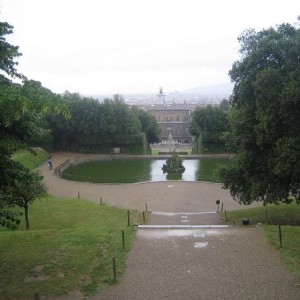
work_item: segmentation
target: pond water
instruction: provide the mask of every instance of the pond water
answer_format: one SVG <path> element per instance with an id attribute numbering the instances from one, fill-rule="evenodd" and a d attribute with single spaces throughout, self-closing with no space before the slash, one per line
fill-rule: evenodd
<path id="1" fill-rule="evenodd" d="M 68 180 L 89 182 L 98 183 L 129 183 L 151 181 L 164 181 L 171 180 L 194 181 L 199 181 L 220 182 L 220 178 L 218 174 L 219 169 L 223 166 L 231 163 L 230 159 L 184 159 L 183 164 L 185 171 L 181 174 L 169 174 L 163 172 L 162 167 L 166 160 L 164 159 L 119 159 L 99 160 L 89 161 L 75 165 L 72 165 L 62 172 L 61 177 Z"/>

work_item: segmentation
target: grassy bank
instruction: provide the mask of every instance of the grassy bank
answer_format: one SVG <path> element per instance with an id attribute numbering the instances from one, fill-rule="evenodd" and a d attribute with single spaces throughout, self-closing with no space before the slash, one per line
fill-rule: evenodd
<path id="1" fill-rule="evenodd" d="M 0 277 L 0 299 L 19 298 L 30 298 L 37 290 L 41 296 L 54 296 L 66 294 L 77 289 L 85 295 L 93 294 L 97 289 L 113 283 L 112 256 L 116 256 L 117 266 L 117 279 L 120 277 L 125 268 L 125 262 L 134 237 L 134 227 L 127 227 L 127 211 L 109 207 L 82 200 L 57 199 L 49 196 L 30 205 L 30 218 L 32 230 L 28 232 L 21 226 L 20 230 L 12 232 L 2 228 L 0 232 L 0 264 L 1 268 Z M 131 212 L 132 222 L 137 221 L 137 212 Z M 123 249 L 122 234 L 123 229 L 125 233 L 125 249 Z"/>
<path id="2" fill-rule="evenodd" d="M 300 210 L 300 206 L 294 202 L 291 204 L 269 205 L 265 207 L 253 208 L 244 210 L 240 210 L 231 212 L 227 212 L 228 223 L 234 223 L 241 226 L 243 218 L 248 218 L 250 222 L 250 225 L 255 225 L 259 223 L 265 224 L 262 227 L 269 241 L 280 253 L 286 266 L 296 277 L 300 285 Z M 282 246 L 281 248 L 279 237 L 279 229 L 278 225 L 281 225 L 282 239 Z"/>
<path id="3" fill-rule="evenodd" d="M 31 299 L 37 291 L 41 297 L 54 297 L 60 295 L 65 295 L 75 290 L 87 295 L 93 294 L 98 289 L 114 283 L 112 267 L 112 257 L 115 256 L 117 267 L 117 280 L 125 269 L 126 259 L 134 238 L 135 232 L 133 226 L 127 226 L 127 211 L 93 203 L 88 201 L 76 199 L 58 199 L 52 196 L 48 196 L 31 204 L 29 208 L 29 216 L 32 231 L 25 231 L 23 218 L 19 230 L 13 231 L 0 227 L 0 299 Z M 28 168 L 34 169 L 46 161 L 48 157 L 48 153 L 37 148 L 37 156 L 27 151 L 19 151 L 12 157 Z M 137 212 L 131 211 L 131 224 L 141 221 Z M 122 231 L 124 231 L 125 245 L 123 250 Z"/>
<path id="4" fill-rule="evenodd" d="M 259 223 L 270 225 L 295 225 L 300 226 L 300 205 L 295 202 L 291 203 L 292 204 L 269 205 L 262 207 L 240 210 L 229 212 L 227 212 L 228 221 L 237 225 L 242 225 L 242 218 L 248 218 L 250 222 L 250 225 L 255 225 Z"/>
<path id="5" fill-rule="evenodd" d="M 279 231 L 278 226 L 272 225 L 262 226 L 269 240 L 280 253 L 286 266 L 296 277 L 300 286 L 300 226 L 281 226 L 282 238 L 282 247 L 280 246 L 279 237 Z"/>
<path id="6" fill-rule="evenodd" d="M 151 155 L 159 155 L 159 152 L 168 152 L 169 150 L 168 148 L 164 149 L 165 148 L 151 148 Z M 192 149 L 190 148 L 180 148 L 175 151 L 176 152 L 187 152 L 187 154 L 191 154 L 192 153 Z"/>
<path id="7" fill-rule="evenodd" d="M 47 152 L 42 149 L 38 148 L 35 149 L 36 154 L 30 152 L 26 150 L 21 150 L 16 152 L 12 157 L 14 160 L 19 162 L 29 169 L 31 169 L 31 170 L 36 168 L 46 161 L 49 155 Z"/>

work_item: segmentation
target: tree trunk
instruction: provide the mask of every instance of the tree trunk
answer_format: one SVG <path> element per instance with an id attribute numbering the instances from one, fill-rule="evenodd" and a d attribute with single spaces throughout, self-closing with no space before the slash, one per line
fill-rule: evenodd
<path id="1" fill-rule="evenodd" d="M 28 205 L 27 203 L 24 207 L 25 211 L 25 216 L 26 230 L 30 230 L 29 219 L 28 213 L 29 209 Z"/>

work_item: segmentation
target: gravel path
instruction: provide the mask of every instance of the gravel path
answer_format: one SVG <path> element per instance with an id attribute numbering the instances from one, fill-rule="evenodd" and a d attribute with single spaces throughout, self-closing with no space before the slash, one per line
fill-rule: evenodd
<path id="1" fill-rule="evenodd" d="M 143 299 L 155 300 L 164 299 L 283 299 L 300 300 L 300 289 L 296 281 L 285 269 L 277 251 L 267 243 L 265 236 L 260 227 L 243 227 L 196 229 L 138 229 L 136 241 L 128 259 L 126 272 L 118 285 L 101 291 L 90 299 L 122 299 L 126 300 Z M 201 182 L 162 182 L 138 184 L 124 184 L 118 185 L 81 183 L 68 181 L 57 178 L 44 164 L 41 168 L 49 191 L 52 195 L 67 197 L 77 197 L 79 192 L 81 197 L 89 200 L 99 202 L 100 196 L 106 204 L 124 208 L 136 209 L 144 211 L 146 202 L 149 211 L 153 212 L 150 216 L 148 224 L 173 225 L 223 224 L 215 212 L 217 207 L 215 201 L 220 198 L 225 210 L 235 210 L 243 207 L 234 201 L 226 190 L 221 189 L 221 185 Z M 58 153 L 53 156 L 54 167 L 68 158 L 77 159 L 70 154 Z M 80 299 L 80 294 L 74 293 L 71 299 Z"/>
<path id="2" fill-rule="evenodd" d="M 300 299 L 300 291 L 294 280 L 284 268 L 276 250 L 267 244 L 264 235 L 258 228 L 252 227 L 243 228 L 186 230 L 164 230 L 138 229 L 137 240 L 129 256 L 126 273 L 119 285 L 99 292 L 93 299 L 147 299 L 151 300 L 158 299 L 196 299 L 271 299 Z"/>

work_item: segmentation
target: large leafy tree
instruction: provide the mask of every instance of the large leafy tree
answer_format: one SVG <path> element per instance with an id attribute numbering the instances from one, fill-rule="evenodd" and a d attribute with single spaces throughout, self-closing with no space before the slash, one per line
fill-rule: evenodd
<path id="1" fill-rule="evenodd" d="M 30 230 L 29 217 L 29 204 L 38 198 L 44 196 L 46 193 L 46 189 L 42 181 L 43 177 L 39 173 L 31 171 L 23 166 L 16 161 L 14 164 L 14 177 L 11 183 L 4 187 L 5 196 L 3 200 L 7 203 L 7 206 L 18 206 L 24 208 L 25 222 L 26 226 L 26 230 Z"/>
<path id="2" fill-rule="evenodd" d="M 41 178 L 27 170 L 19 164 L 10 159 L 15 150 L 28 148 L 31 142 L 38 139 L 48 131 L 40 127 L 41 120 L 44 115 L 54 113 L 61 113 L 68 114 L 67 107 L 64 105 L 59 96 L 54 94 L 49 90 L 45 88 L 38 82 L 31 80 L 27 80 L 23 75 L 18 73 L 16 69 L 17 62 L 14 60 L 21 55 L 18 51 L 18 47 L 12 45 L 7 42 L 5 36 L 13 32 L 13 27 L 6 23 L 0 22 L 0 68 L 2 72 L 0 76 L 0 166 L 1 173 L 0 180 L 0 225 L 6 225 L 17 221 L 14 215 L 6 209 L 13 204 L 21 187 L 26 188 L 28 193 L 37 190 L 30 184 L 41 183 Z M 11 81 L 16 77 L 23 80 L 22 85 Z M 29 201 L 33 200 L 35 196 L 32 195 Z M 35 194 L 39 197 L 39 192 Z"/>
<path id="3" fill-rule="evenodd" d="M 69 103 L 69 107 L 72 118 L 67 120 L 59 115 L 46 117 L 51 128 L 56 149 L 98 152 L 107 152 L 116 147 L 120 147 L 125 153 L 134 150 L 134 145 L 143 145 L 136 152 L 140 153 L 144 144 L 146 138 L 149 144 L 157 140 L 158 130 L 158 126 L 154 117 L 146 112 L 131 107 L 125 104 L 123 98 L 117 94 L 111 99 L 105 99 L 102 103 L 92 98 L 83 97 L 78 94 L 74 94 L 66 92 L 62 97 Z"/>
<path id="4" fill-rule="evenodd" d="M 228 120 L 226 111 L 219 107 L 214 107 L 210 105 L 204 107 L 200 107 L 195 110 L 192 115 L 192 121 L 190 125 L 190 132 L 197 138 L 202 137 L 203 147 L 209 151 L 224 151 L 224 142 L 222 138 L 223 133 L 228 130 Z"/>
<path id="5" fill-rule="evenodd" d="M 160 129 L 157 122 L 155 117 L 150 113 L 145 110 L 139 108 L 135 106 L 132 109 L 138 118 L 141 124 L 142 128 L 141 130 L 146 134 L 147 140 L 149 144 L 155 143 L 160 141 Z"/>
<path id="6" fill-rule="evenodd" d="M 7 74 L 12 77 L 24 78 L 24 76 L 23 75 L 18 73 L 16 67 L 18 64 L 15 59 L 20 56 L 22 55 L 19 51 L 19 47 L 17 46 L 12 45 L 7 42 L 5 36 L 9 34 L 13 33 L 13 26 L 12 26 L 6 22 L 0 22 L 0 70 L 2 70 Z"/>
<path id="7" fill-rule="evenodd" d="M 300 31 L 297 25 L 284 24 L 257 32 L 253 30 L 246 30 L 239 38 L 241 46 L 241 59 L 233 64 L 230 74 L 231 78 L 235 85 L 231 99 L 232 108 L 231 115 L 231 127 L 230 140 L 232 144 L 232 148 L 236 150 L 236 157 L 234 165 L 222 171 L 224 187 L 229 189 L 233 197 L 242 203 L 248 204 L 254 201 L 261 201 L 265 204 L 270 203 L 276 203 L 280 201 L 289 203 L 294 198 L 300 201 Z"/>

